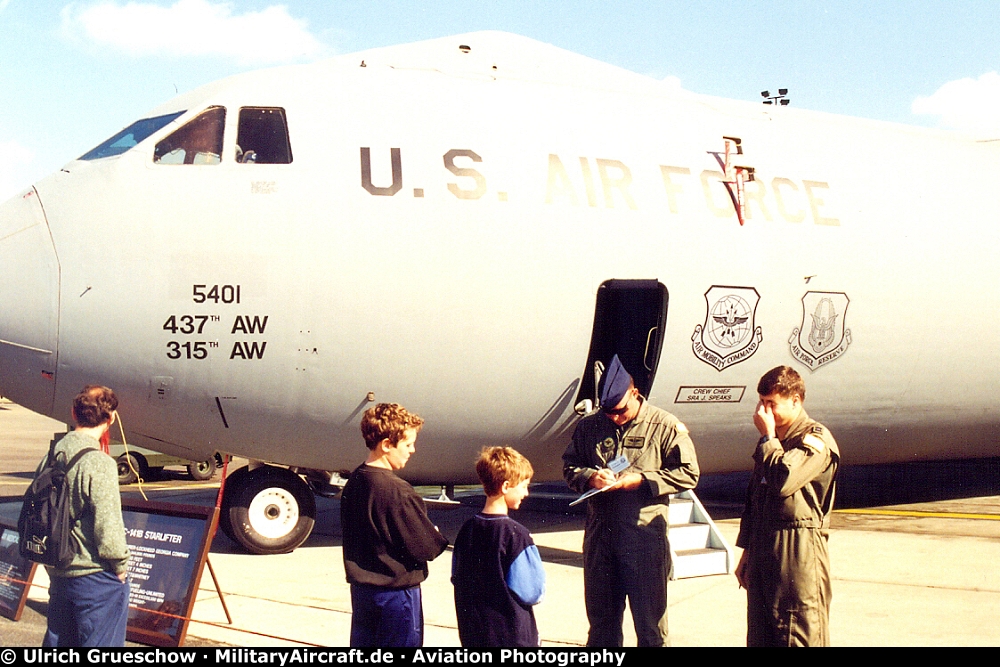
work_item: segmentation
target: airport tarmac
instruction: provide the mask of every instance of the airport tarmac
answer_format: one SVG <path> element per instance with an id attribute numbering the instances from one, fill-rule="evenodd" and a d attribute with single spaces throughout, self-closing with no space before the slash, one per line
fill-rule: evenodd
<path id="1" fill-rule="evenodd" d="M 834 576 L 831 629 L 833 643 L 840 646 L 1000 646 L 1000 536 L 1000 459 L 844 468 L 829 542 Z M 306 544 L 289 555 L 261 556 L 243 554 L 220 532 L 213 543 L 210 556 L 234 623 L 228 625 L 209 573 L 204 574 L 188 632 L 188 645 L 287 646 L 344 646 L 349 638 L 350 600 L 342 564 L 338 500 L 318 498 L 316 528 Z M 545 563 L 548 580 L 547 597 L 535 610 L 544 646 L 578 646 L 585 643 L 587 631 L 582 582 L 582 513 L 568 513 L 560 485 L 537 485 L 516 518 L 531 529 Z M 745 643 L 745 595 L 731 574 L 671 582 L 669 592 L 671 639 L 674 646 L 739 646 Z M 59 423 L 0 400 L 0 518 L 16 520 L 22 494 Z M 430 564 L 430 577 L 423 587 L 426 646 L 457 646 L 449 551 Z M 747 474 L 705 476 L 697 491 L 728 542 L 735 542 Z M 39 568 L 22 621 L 15 623 L 0 617 L 0 646 L 39 645 L 44 631 L 48 579 Z M 150 500 L 207 505 L 215 501 L 219 477 L 209 483 L 190 482 L 179 472 L 143 486 Z M 432 518 L 452 541 L 462 523 L 481 507 L 482 495 L 466 492 L 457 510 L 431 510 Z M 626 612 L 626 645 L 636 641 Z M 126 496 L 139 497 L 136 485 L 122 488 Z"/>

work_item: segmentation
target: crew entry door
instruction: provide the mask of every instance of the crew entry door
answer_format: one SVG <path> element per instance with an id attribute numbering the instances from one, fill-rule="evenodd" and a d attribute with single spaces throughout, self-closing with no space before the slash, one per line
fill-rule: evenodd
<path id="1" fill-rule="evenodd" d="M 576 404 L 589 399 L 597 408 L 599 379 L 616 353 L 626 370 L 631 374 L 638 389 L 645 396 L 649 396 L 659 361 L 665 331 L 668 301 L 667 288 L 657 280 L 607 280 L 598 288 L 593 329 L 589 352 Z"/>

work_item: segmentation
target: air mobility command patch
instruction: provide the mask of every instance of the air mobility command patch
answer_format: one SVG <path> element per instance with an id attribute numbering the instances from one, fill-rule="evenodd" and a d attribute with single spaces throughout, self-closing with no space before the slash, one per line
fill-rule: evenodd
<path id="1" fill-rule="evenodd" d="M 749 359 L 758 349 L 762 340 L 762 328 L 755 325 L 755 313 L 760 296 L 756 288 L 712 285 L 705 294 L 706 304 L 706 315 L 704 324 L 697 324 L 691 337 L 693 354 L 699 359 L 720 371 Z"/>

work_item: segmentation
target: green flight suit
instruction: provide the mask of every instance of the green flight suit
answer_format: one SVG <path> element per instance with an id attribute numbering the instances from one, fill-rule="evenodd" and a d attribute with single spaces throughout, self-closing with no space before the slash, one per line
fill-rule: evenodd
<path id="1" fill-rule="evenodd" d="M 748 605 L 747 646 L 826 646 L 830 645 L 829 610 L 832 593 L 828 549 L 829 516 L 833 505 L 840 454 L 834 438 L 824 426 L 810 419 L 803 409 L 782 440 L 773 438 L 758 445 L 753 456 L 755 463 L 736 545 L 745 549 Z"/>
<path id="2" fill-rule="evenodd" d="M 639 646 L 662 646 L 668 642 L 667 607 L 667 587 L 671 566 L 667 536 L 669 494 L 696 487 L 699 471 L 694 446 L 685 427 L 674 416 L 643 400 L 636 418 L 620 428 L 602 413 L 586 417 L 578 423 L 571 442 L 563 456 L 564 475 L 570 487 L 581 494 L 588 490 L 590 477 L 622 453 L 630 464 L 621 474 L 639 472 L 645 481 L 637 490 L 613 490 L 594 495 L 589 499 L 584 538 L 584 575 L 586 608 L 590 625 L 588 646 L 623 646 L 622 626 L 626 597 L 631 609 Z"/>

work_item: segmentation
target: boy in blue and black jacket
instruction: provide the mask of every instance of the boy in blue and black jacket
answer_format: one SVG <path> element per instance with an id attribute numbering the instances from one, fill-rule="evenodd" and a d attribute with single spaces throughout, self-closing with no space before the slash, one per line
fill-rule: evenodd
<path id="1" fill-rule="evenodd" d="M 455 543 L 452 564 L 452 580 L 455 590 L 456 613 L 461 644 L 466 647 L 527 647 L 540 645 L 532 606 L 541 601 L 545 588 L 545 575 L 539 553 L 527 529 L 507 515 L 510 509 L 517 509 L 526 496 L 533 470 L 529 461 L 511 447 L 487 447 L 482 452 L 476 466 L 487 497 L 483 511 L 464 524 Z"/>

